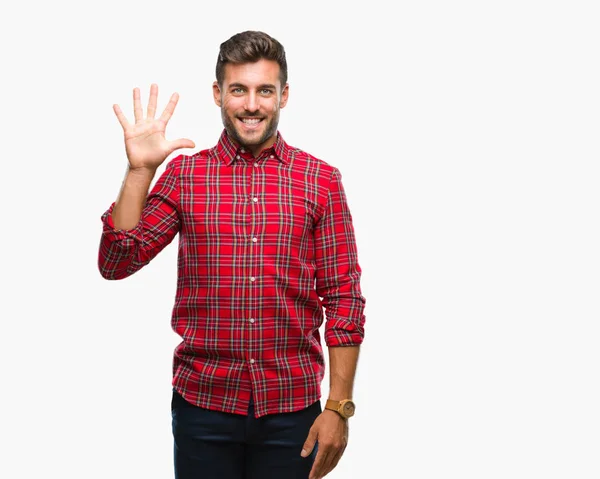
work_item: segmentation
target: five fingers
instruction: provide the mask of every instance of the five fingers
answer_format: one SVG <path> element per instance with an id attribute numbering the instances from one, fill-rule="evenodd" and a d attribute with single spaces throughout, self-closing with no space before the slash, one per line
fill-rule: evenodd
<path id="1" fill-rule="evenodd" d="M 147 110 L 147 119 L 154 119 L 156 114 L 158 91 L 158 86 L 155 84 L 151 84 L 150 95 Z M 135 87 L 133 91 L 134 113 L 135 123 L 138 123 L 144 120 L 140 92 L 139 88 Z M 173 93 L 170 100 L 161 116 L 159 120 L 165 123 L 169 121 L 173 114 L 179 98 L 178 93 Z M 129 123 L 118 104 L 113 105 L 113 109 L 121 125 L 124 129 L 128 127 Z"/>

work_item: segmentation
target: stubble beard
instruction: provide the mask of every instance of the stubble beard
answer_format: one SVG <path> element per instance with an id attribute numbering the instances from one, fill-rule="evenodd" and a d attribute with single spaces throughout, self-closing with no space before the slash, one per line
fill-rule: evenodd
<path id="1" fill-rule="evenodd" d="M 276 134 L 279 117 L 279 108 L 276 112 L 269 120 L 265 119 L 261 121 L 267 122 L 264 129 L 264 132 L 258 139 L 254 140 L 244 138 L 234 123 L 236 120 L 229 117 L 223 107 L 221 107 L 221 114 L 223 123 L 227 133 L 231 139 L 232 139 L 241 146 L 248 147 L 260 145 Z M 244 116 L 251 117 L 255 115 L 246 115 Z"/>

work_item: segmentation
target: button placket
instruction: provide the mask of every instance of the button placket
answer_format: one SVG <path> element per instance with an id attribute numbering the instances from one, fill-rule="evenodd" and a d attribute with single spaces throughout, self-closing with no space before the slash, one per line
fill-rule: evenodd
<path id="1" fill-rule="evenodd" d="M 254 158 L 249 161 L 253 164 L 249 171 L 250 181 L 251 201 L 255 206 L 249 210 L 251 216 L 249 223 L 253 230 L 249 236 L 251 242 L 249 246 L 250 248 L 249 254 L 251 255 L 249 263 L 254 273 L 260 267 L 258 253 L 260 250 L 255 249 L 254 246 L 258 246 L 258 236 L 255 231 L 256 225 L 260 222 L 257 217 L 261 211 L 257 209 L 260 195 L 262 194 L 258 189 L 260 185 L 260 172 L 258 168 L 258 159 Z M 255 293 L 259 290 L 256 276 L 250 276 L 251 289 L 249 293 L 252 311 L 254 308 Z M 257 320 L 251 312 L 253 317 L 248 318 L 250 329 L 247 337 L 251 343 L 252 341 L 254 325 Z M 248 348 L 248 353 L 249 361 L 251 365 L 255 364 L 256 359 L 249 343 Z"/>
<path id="2" fill-rule="evenodd" d="M 253 242 L 255 238 L 252 233 L 255 222 L 256 211 L 254 204 L 258 203 L 258 197 L 255 193 L 255 185 L 253 179 L 254 168 L 250 168 L 250 163 L 255 160 L 246 160 L 244 169 L 248 183 L 250 194 L 250 199 L 253 204 L 248 212 L 250 216 L 247 223 L 249 225 L 248 238 L 252 241 L 247 244 L 247 253 L 249 256 L 250 274 L 253 274 L 255 267 Z M 252 349 L 253 335 L 251 327 L 255 320 L 253 317 L 249 319 L 249 330 L 247 336 L 247 357 L 250 365 L 254 365 L 255 359 L 251 356 L 254 354 Z M 254 310 L 254 295 L 256 280 L 256 276 L 249 276 L 250 285 L 250 289 L 248 293 L 250 311 Z M 241 153 L 245 152 L 242 148 Z"/>

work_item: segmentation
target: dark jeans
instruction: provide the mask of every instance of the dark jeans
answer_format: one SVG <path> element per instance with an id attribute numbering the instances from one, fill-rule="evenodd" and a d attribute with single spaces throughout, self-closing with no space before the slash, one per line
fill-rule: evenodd
<path id="1" fill-rule="evenodd" d="M 172 409 L 172 428 L 174 439 L 174 462 L 176 479 L 307 479 L 315 458 L 318 447 L 318 442 L 309 457 L 301 458 L 300 452 L 314 421 L 322 410 L 319 400 L 307 408 L 297 412 L 267 415 L 257 419 L 254 416 L 254 406 L 250 404 L 248 416 L 214 411 L 198 407 L 189 403 L 173 388 Z"/>

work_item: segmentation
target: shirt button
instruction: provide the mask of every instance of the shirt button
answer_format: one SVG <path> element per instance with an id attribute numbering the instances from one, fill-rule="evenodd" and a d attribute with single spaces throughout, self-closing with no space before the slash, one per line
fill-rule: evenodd
<path id="1" fill-rule="evenodd" d="M 253 282 L 257 279 L 254 277 L 252 277 L 250 278 L 251 282 Z"/>
<path id="2" fill-rule="evenodd" d="M 252 199 L 255 203 L 258 202 L 258 198 L 256 197 L 255 197 Z"/>
<path id="3" fill-rule="evenodd" d="M 252 241 L 256 243 L 258 241 L 256 237 L 254 237 L 253 236 Z"/>
<path id="4" fill-rule="evenodd" d="M 274 155 L 270 155 L 270 158 L 274 158 Z"/>
<path id="5" fill-rule="evenodd" d="M 258 162 L 255 162 L 253 163 L 254 167 L 258 167 L 258 165 L 259 167 Z"/>
<path id="6" fill-rule="evenodd" d="M 239 150 L 243 153 L 246 151 L 244 150 L 246 149 L 242 148 Z"/>
<path id="7" fill-rule="evenodd" d="M 253 359 L 250 359 L 250 363 L 253 364 L 255 363 L 255 359 L 251 358 Z"/>
<path id="8" fill-rule="evenodd" d="M 239 154 L 238 156 L 237 154 L 236 159 L 238 159 L 239 161 L 240 158 Z"/>
<path id="9" fill-rule="evenodd" d="M 256 322 L 255 321 L 255 319 L 254 318 L 250 318 L 249 322 L 250 321 L 252 323 Z"/>

